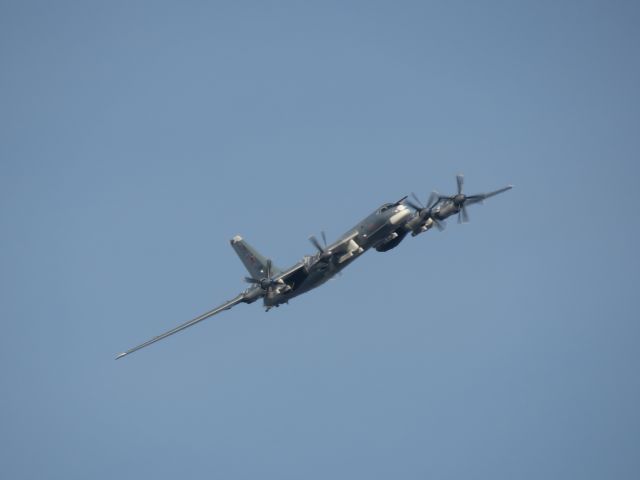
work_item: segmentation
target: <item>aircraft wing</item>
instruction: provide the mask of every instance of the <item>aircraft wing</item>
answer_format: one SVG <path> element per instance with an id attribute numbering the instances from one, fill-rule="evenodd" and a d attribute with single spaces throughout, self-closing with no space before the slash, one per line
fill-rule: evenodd
<path id="1" fill-rule="evenodd" d="M 511 185 L 492 192 L 474 195 L 468 196 L 466 202 L 467 206 L 475 203 L 483 202 L 486 199 L 491 197 L 509 190 L 514 187 Z"/>
<path id="2" fill-rule="evenodd" d="M 199 316 L 172 329 L 141 344 L 117 355 L 116 360 L 165 338 L 178 332 L 194 325 L 225 310 L 229 309 L 245 300 L 245 293 L 241 293 L 233 299 Z"/>
<path id="3" fill-rule="evenodd" d="M 339 253 L 347 250 L 350 241 L 354 239 L 359 235 L 359 231 L 355 231 L 325 248 L 333 253 Z"/>
<path id="4" fill-rule="evenodd" d="M 303 282 L 306 278 L 308 274 L 307 274 L 304 261 L 299 263 L 279 274 L 274 277 L 275 280 L 280 280 L 286 284 L 293 288 Z"/>

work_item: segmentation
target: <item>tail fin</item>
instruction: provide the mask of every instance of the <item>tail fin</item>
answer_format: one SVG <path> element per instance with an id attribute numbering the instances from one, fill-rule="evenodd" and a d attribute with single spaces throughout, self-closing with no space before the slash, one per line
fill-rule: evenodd
<path id="1" fill-rule="evenodd" d="M 231 245 L 250 274 L 252 278 L 259 279 L 266 277 L 266 270 L 267 259 L 260 254 L 244 240 L 241 236 L 237 235 L 230 240 Z M 280 270 L 273 266 L 272 267 L 272 275 L 275 273 L 279 273 Z"/>

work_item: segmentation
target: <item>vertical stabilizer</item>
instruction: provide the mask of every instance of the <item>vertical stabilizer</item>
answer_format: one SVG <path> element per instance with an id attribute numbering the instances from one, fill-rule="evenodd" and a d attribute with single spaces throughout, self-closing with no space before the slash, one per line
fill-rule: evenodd
<path id="1" fill-rule="evenodd" d="M 260 254 L 241 237 L 238 235 L 233 237 L 230 242 L 232 247 L 235 251 L 250 274 L 253 279 L 260 279 L 266 276 L 266 270 L 267 259 Z M 272 275 L 279 272 L 279 269 L 272 265 Z"/>

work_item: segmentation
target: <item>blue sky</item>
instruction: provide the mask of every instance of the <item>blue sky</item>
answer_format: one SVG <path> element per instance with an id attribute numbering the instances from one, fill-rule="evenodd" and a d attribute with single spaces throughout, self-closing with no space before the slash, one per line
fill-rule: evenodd
<path id="1" fill-rule="evenodd" d="M 640 10 L 635 2 L 3 2 L 0 6 L 0 282 L 1 346 L 0 454 L 3 476 L 14 479 L 263 478 L 633 479 L 640 469 L 640 403 L 638 299 L 638 153 L 640 145 Z M 332 240 L 382 203 L 415 191 L 424 199 L 430 191 L 452 192 L 457 172 L 465 173 L 467 193 L 483 192 L 511 183 L 517 188 L 470 210 L 471 222 L 411 238 L 387 254 L 371 252 L 325 286 L 267 314 L 257 305 L 243 305 L 115 363 L 114 355 L 237 295 L 245 271 L 227 241 L 238 233 L 281 266 L 314 251 L 306 238 L 324 229 Z"/>

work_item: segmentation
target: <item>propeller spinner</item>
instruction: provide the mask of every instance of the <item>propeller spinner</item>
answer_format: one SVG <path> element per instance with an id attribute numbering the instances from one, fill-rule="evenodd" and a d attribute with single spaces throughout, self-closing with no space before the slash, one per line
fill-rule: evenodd
<path id="1" fill-rule="evenodd" d="M 438 193 L 434 191 L 429 196 L 425 207 L 416 195 L 412 192 L 411 196 L 414 201 L 406 200 L 406 203 L 418 212 L 418 214 L 423 221 L 425 221 L 430 218 L 440 232 L 446 227 L 445 223 L 436 218 L 435 218 L 433 209 L 440 199 Z"/>

